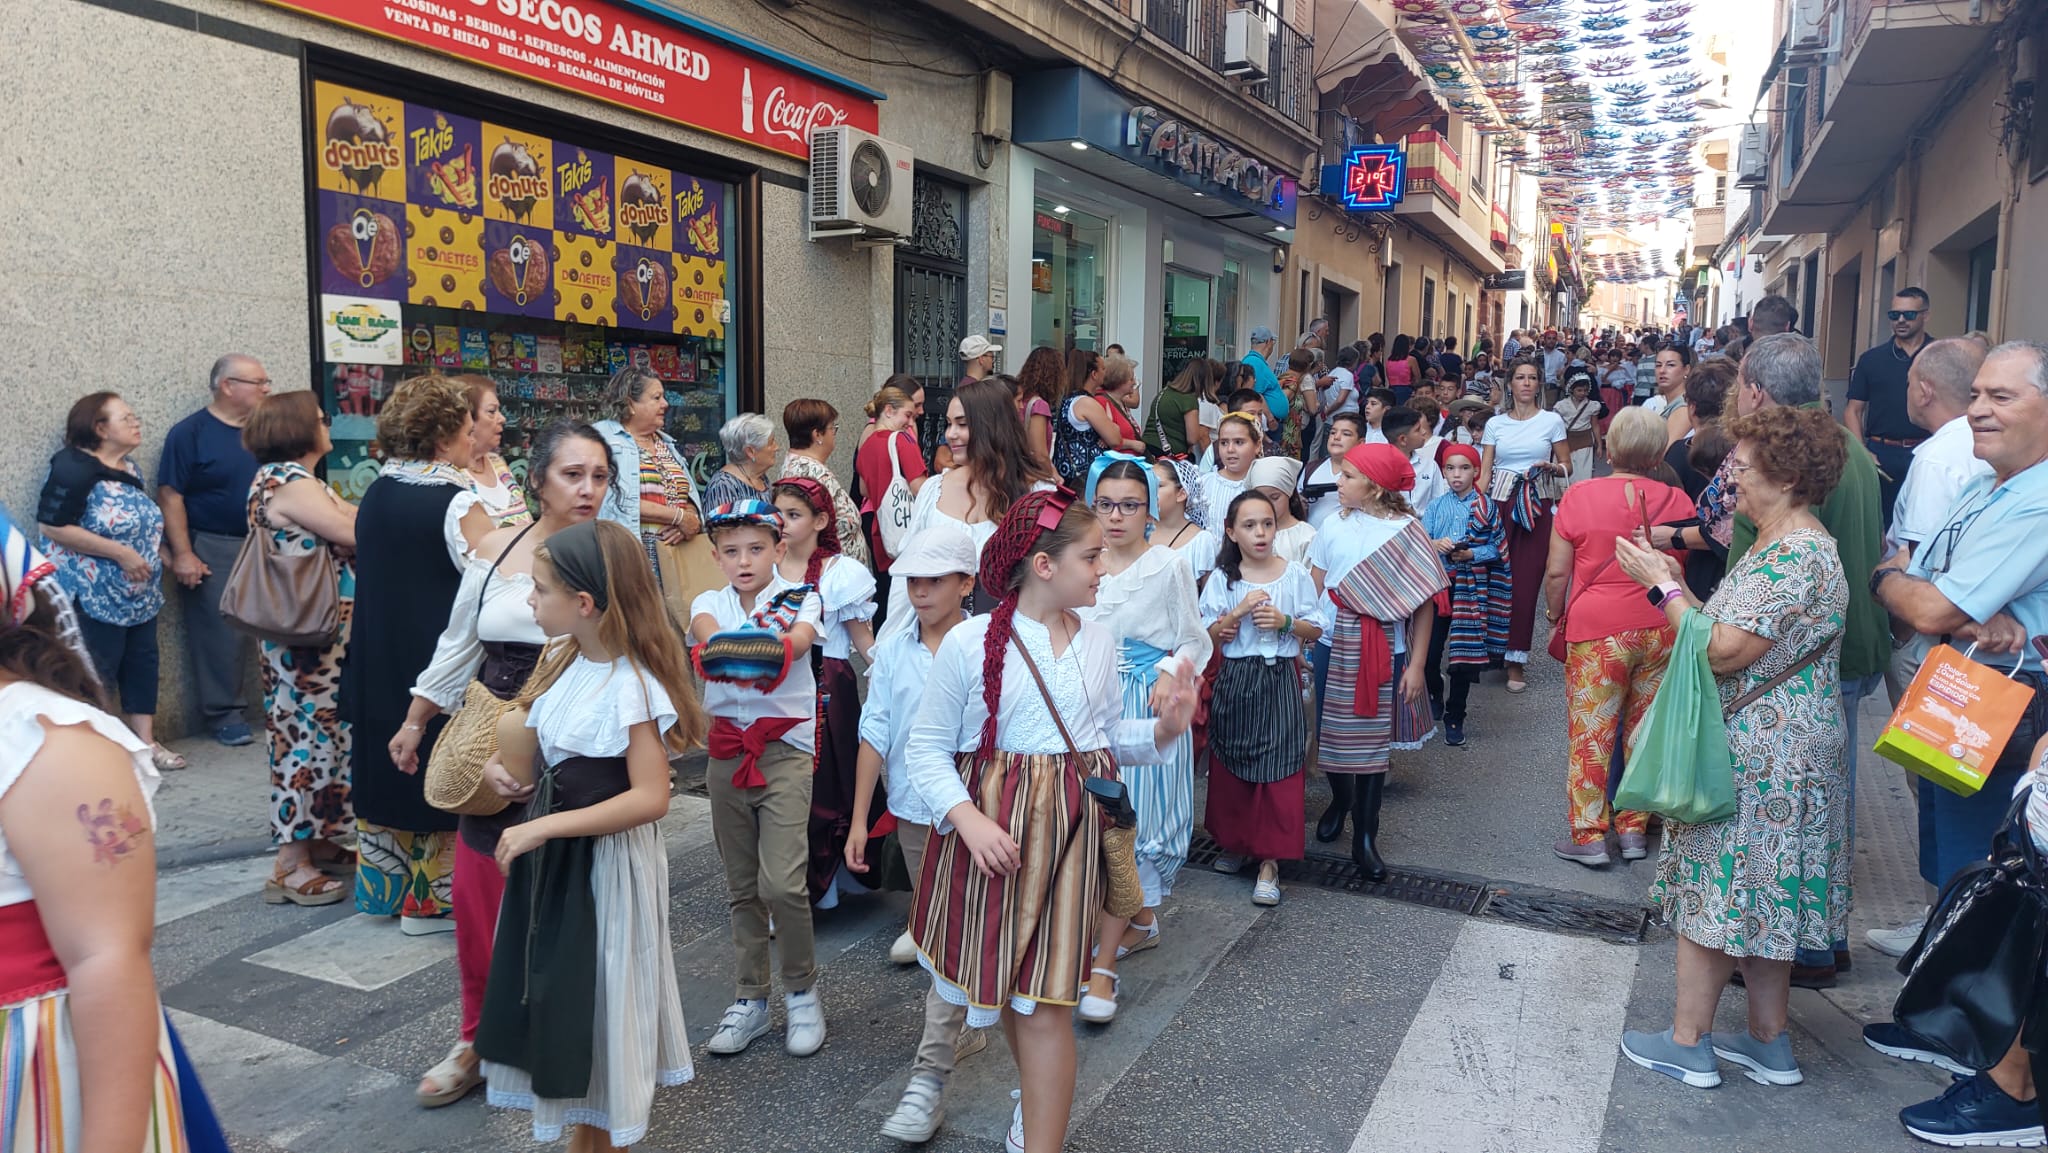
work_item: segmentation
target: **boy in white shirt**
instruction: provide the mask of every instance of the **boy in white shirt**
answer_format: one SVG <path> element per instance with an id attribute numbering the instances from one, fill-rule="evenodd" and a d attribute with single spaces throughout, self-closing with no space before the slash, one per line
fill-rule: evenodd
<path id="1" fill-rule="evenodd" d="M 856 792 L 846 850 L 847 868 L 856 873 L 869 874 L 869 808 L 877 779 L 885 777 L 888 811 L 896 818 L 898 842 L 914 885 L 922 884 L 923 862 L 936 815 L 911 785 L 904 755 L 934 657 L 944 636 L 965 618 L 961 607 L 972 590 L 979 565 L 978 551 L 966 531 L 943 523 L 918 534 L 892 563 L 892 578 L 905 581 L 916 624 L 883 640 L 874 651 L 867 697 L 861 716 Z M 947 1001 L 933 987 L 926 990 L 924 1028 L 909 1083 L 894 1113 L 883 1122 L 882 1135 L 913 1145 L 930 1140 L 943 1117 L 942 1094 L 957 1060 L 987 1045 L 982 1030 L 964 1031 L 966 1010 Z M 891 946 L 890 958 L 902 965 L 916 962 L 916 945 L 907 931 Z"/>
<path id="2" fill-rule="evenodd" d="M 705 519 L 717 562 L 730 584 L 698 595 L 690 610 L 693 657 L 705 678 L 703 704 L 713 718 L 706 778 L 714 838 L 726 870 L 737 964 L 737 997 L 706 1048 L 715 1055 L 737 1054 L 770 1028 L 770 926 L 772 917 L 786 994 L 788 1052 L 809 1057 L 825 1042 L 825 1022 L 815 989 L 814 937 L 806 874 L 816 727 L 816 684 L 807 655 L 821 628 L 822 603 L 813 586 L 789 583 L 777 570 L 784 550 L 781 518 L 772 504 L 751 500 L 716 507 Z M 724 642 L 764 633 L 782 641 L 779 668 L 749 647 L 743 657 L 725 656 Z"/>
<path id="3" fill-rule="evenodd" d="M 1406 496 L 1414 508 L 1424 509 L 1449 488 L 1433 455 L 1422 451 L 1430 438 L 1429 424 L 1420 412 L 1404 406 L 1390 409 L 1383 421 L 1382 427 L 1387 436 L 1387 443 L 1408 456 L 1416 476 L 1415 486 Z"/>

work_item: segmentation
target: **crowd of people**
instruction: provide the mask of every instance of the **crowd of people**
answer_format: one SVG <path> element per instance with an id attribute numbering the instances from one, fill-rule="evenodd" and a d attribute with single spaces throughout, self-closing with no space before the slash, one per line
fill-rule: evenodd
<path id="1" fill-rule="evenodd" d="M 1829 985 L 1846 965 L 1859 701 L 1885 680 L 1896 694 L 1935 642 L 1954 636 L 2009 655 L 2048 629 L 2048 347 L 1925 338 L 1925 293 L 1907 288 L 1892 303 L 1893 338 L 1857 363 L 1846 426 L 1828 414 L 1818 353 L 1777 296 L 1721 332 L 1511 333 L 1470 346 L 1405 334 L 1332 348 L 1320 323 L 1287 350 L 1261 325 L 1242 361 L 1191 360 L 1142 407 L 1136 365 L 1121 351 L 1034 349 L 1010 377 L 987 337 L 965 339 L 939 445 L 918 442 L 926 395 L 917 378 L 891 376 L 867 404 L 846 484 L 834 471 L 841 414 L 817 398 L 727 422 L 717 471 L 696 477 L 670 435 L 661 381 L 629 367 L 608 383 L 609 419 L 552 425 L 533 439 L 522 478 L 498 454 L 504 422 L 490 378 L 423 376 L 396 386 L 376 418 L 382 474 L 353 506 L 317 479 L 330 436 L 314 393 L 278 392 L 252 357 L 222 357 L 205 407 L 170 430 L 154 495 L 131 460 L 144 431 L 119 395 L 95 392 L 74 405 L 37 512 L 40 541 L 12 532 L 0 660 L 0 753 L 0 864 L 48 855 L 17 900 L 44 901 L 54 962 L 67 969 L 106 944 L 130 1030 L 146 1030 L 147 957 L 128 936 L 64 922 L 62 856 L 24 817 L 88 787 L 42 763 L 83 763 L 106 820 L 92 851 L 116 861 L 148 841 L 147 792 L 183 760 L 152 737 L 163 570 L 182 588 L 198 711 L 221 744 L 244 744 L 242 630 L 259 632 L 275 861 L 265 902 L 354 906 L 411 934 L 454 933 L 462 1017 L 450 1052 L 420 1078 L 419 1103 L 445 1106 L 485 1084 L 492 1104 L 531 1111 L 534 1137 L 592 1151 L 641 1141 L 655 1092 L 694 1073 L 667 937 L 667 866 L 655 824 L 669 809 L 671 758 L 699 746 L 732 916 L 734 994 L 705 1051 L 736 1055 L 772 1030 L 779 971 L 785 1049 L 805 1058 L 827 1039 L 812 911 L 907 881 L 914 909 L 890 956 L 932 978 L 912 1075 L 883 1133 L 916 1144 L 937 1132 L 953 1067 L 1001 1023 L 1020 1072 L 1008 1149 L 1044 1153 L 1062 1147 L 1075 1091 L 1075 1018 L 1113 1023 L 1124 963 L 1169 939 L 1163 917 L 1199 820 L 1258 906 L 1282 903 L 1281 864 L 1306 855 L 1312 772 L 1330 786 L 1312 836 L 1341 840 L 1366 882 L 1389 878 L 1381 826 L 1389 769 L 1428 742 L 1485 742 L 1482 672 L 1525 694 L 1540 610 L 1566 685 L 1561 858 L 1592 869 L 1652 854 L 1658 821 L 1614 805 L 1615 788 L 1682 632 L 1695 629 L 1723 702 L 1738 807 L 1725 821 L 1664 823 L 1651 898 L 1680 937 L 1672 1028 L 1622 1037 L 1627 1059 L 1696 1087 L 1718 1084 L 1722 1060 L 1771 1085 L 1802 1079 L 1785 1027 L 1791 987 Z M 2048 733 L 2048 670 L 2021 669 L 2036 703 L 1980 795 L 1920 787 L 1922 877 L 1935 886 L 1984 851 Z M 1902 1114 L 1911 1133 L 1944 1144 L 2039 1123 L 2025 1052 Z M 314 636 L 250 622 L 275 607 L 241 587 L 241 570 L 266 555 L 289 561 L 335 610 Z M 1713 1013 L 1731 976 L 1747 986 L 1749 1030 L 1715 1035 Z M 1870 1044 L 1897 1057 L 1935 1059 L 1895 1022 L 1873 1023 Z M 48 1058 L 124 1077 L 83 1035 Z M 1904 953 L 1918 925 L 1872 931 L 1873 947 Z"/>

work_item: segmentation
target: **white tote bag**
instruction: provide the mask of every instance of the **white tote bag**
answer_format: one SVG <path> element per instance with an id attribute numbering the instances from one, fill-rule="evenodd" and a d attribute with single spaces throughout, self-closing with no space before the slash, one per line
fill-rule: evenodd
<path id="1" fill-rule="evenodd" d="M 911 487 L 903 475 L 899 455 L 899 433 L 884 432 L 891 469 L 891 478 L 876 507 L 876 526 L 884 550 L 892 556 L 897 555 L 904 546 L 911 521 L 915 500 Z"/>

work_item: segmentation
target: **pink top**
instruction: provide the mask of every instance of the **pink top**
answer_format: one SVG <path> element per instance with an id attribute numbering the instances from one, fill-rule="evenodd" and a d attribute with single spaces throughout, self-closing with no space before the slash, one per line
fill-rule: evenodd
<path id="1" fill-rule="evenodd" d="M 1597 639 L 1628 630 L 1661 628 L 1669 624 L 1663 611 L 1650 604 L 1643 589 L 1613 561 L 1615 536 L 1627 535 L 1643 523 L 1645 506 L 1650 525 L 1690 519 L 1697 514 L 1693 503 L 1680 489 L 1649 479 L 1606 477 L 1578 482 L 1569 487 L 1557 507 L 1553 524 L 1556 535 L 1570 542 L 1574 549 L 1573 573 L 1568 598 L 1565 640 L 1575 642 Z M 1635 510 L 1626 505 L 1626 487 L 1633 484 L 1639 502 Z"/>
<path id="2" fill-rule="evenodd" d="M 1385 374 L 1389 387 L 1404 386 L 1412 386 L 1414 362 L 1412 358 L 1403 357 L 1396 359 L 1389 359 L 1385 366 Z"/>

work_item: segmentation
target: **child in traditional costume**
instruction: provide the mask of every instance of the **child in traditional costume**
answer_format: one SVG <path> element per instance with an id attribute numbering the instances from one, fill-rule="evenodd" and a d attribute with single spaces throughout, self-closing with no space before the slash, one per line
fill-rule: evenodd
<path id="1" fill-rule="evenodd" d="M 1512 595 L 1499 508 L 1475 489 L 1481 454 L 1473 447 L 1447 443 L 1440 448 L 1440 467 L 1449 489 L 1423 510 L 1423 526 L 1445 565 L 1450 582 L 1449 626 L 1433 629 L 1426 673 L 1433 703 L 1439 706 L 1447 746 L 1462 746 L 1470 685 L 1481 670 L 1504 659 Z"/>

